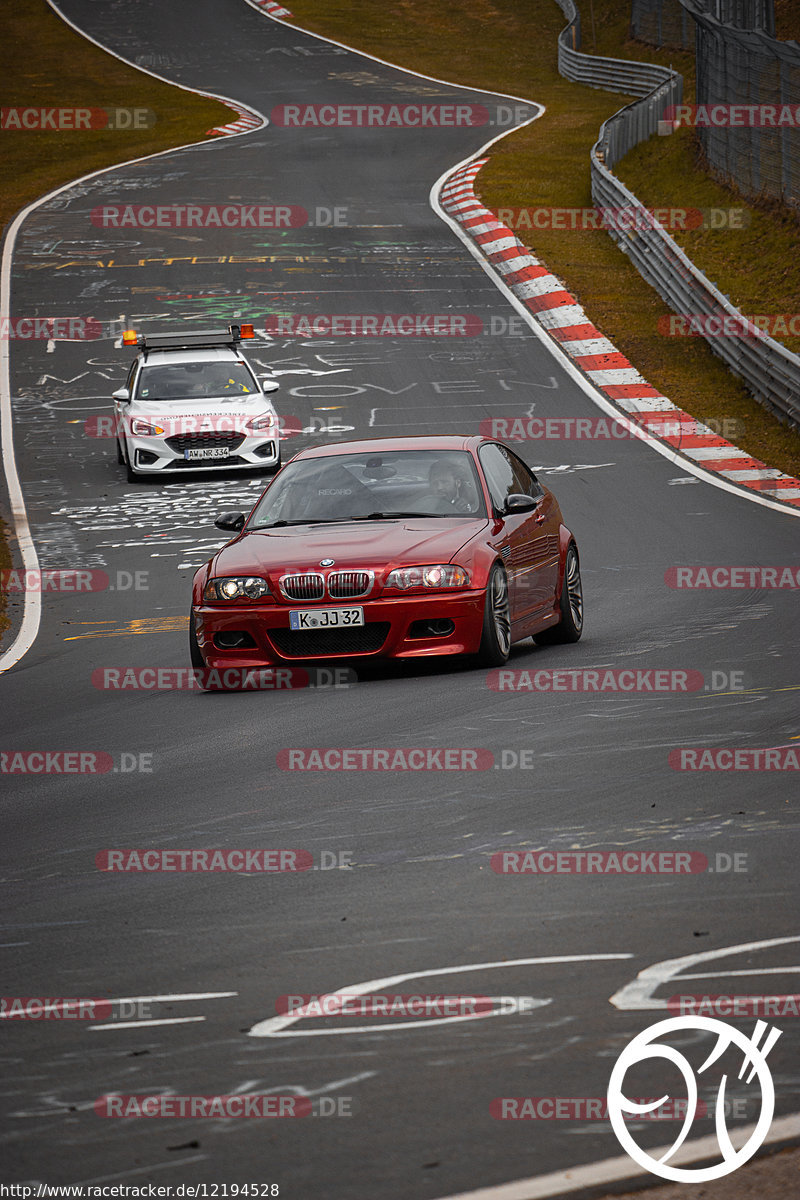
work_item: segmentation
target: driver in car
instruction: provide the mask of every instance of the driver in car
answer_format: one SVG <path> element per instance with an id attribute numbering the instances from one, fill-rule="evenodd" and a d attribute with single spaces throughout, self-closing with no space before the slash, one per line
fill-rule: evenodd
<path id="1" fill-rule="evenodd" d="M 462 513 L 474 511 L 475 507 L 474 489 L 468 483 L 455 469 L 451 464 L 443 460 L 437 460 L 431 467 L 429 475 L 429 493 L 423 497 L 422 502 L 428 510 L 442 515 L 454 512 Z"/>

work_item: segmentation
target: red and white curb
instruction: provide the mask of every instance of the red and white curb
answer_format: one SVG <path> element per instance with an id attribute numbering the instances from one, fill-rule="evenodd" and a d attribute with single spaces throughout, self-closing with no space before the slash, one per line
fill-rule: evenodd
<path id="1" fill-rule="evenodd" d="M 442 208 L 475 243 L 491 267 L 532 316 L 581 372 L 625 417 L 706 472 L 715 475 L 729 483 L 800 510 L 800 480 L 773 469 L 712 431 L 654 389 L 591 321 L 561 280 L 554 276 L 474 194 L 474 179 L 488 158 L 480 158 L 460 167 L 447 178 L 438 194 Z"/>
<path id="2" fill-rule="evenodd" d="M 254 5 L 267 12 L 270 16 L 281 19 L 292 17 L 292 13 L 274 0 L 251 0 Z"/>
<path id="3" fill-rule="evenodd" d="M 206 131 L 210 135 L 228 136 L 241 133 L 260 128 L 265 124 L 264 120 L 252 111 L 230 101 L 219 99 L 238 114 L 238 119 L 223 126 L 215 127 Z"/>

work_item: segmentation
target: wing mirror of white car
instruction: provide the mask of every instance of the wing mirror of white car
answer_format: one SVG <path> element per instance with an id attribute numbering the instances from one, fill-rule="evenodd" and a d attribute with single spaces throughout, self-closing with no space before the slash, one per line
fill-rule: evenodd
<path id="1" fill-rule="evenodd" d="M 217 528 L 225 531 L 238 532 L 242 530 L 245 519 L 245 514 L 228 511 L 221 514 L 215 519 L 214 524 Z"/>
<path id="2" fill-rule="evenodd" d="M 506 498 L 505 509 L 505 514 L 519 513 L 531 511 L 537 507 L 542 497 L 535 497 L 524 494 L 511 494 Z"/>
<path id="3" fill-rule="evenodd" d="M 112 393 L 112 398 L 120 402 L 128 402 L 130 399 L 130 392 L 127 387 L 123 387 Z"/>
<path id="4" fill-rule="evenodd" d="M 279 389 L 280 384 L 271 377 L 261 377 L 260 381 L 262 392 L 267 393 L 273 392 Z"/>

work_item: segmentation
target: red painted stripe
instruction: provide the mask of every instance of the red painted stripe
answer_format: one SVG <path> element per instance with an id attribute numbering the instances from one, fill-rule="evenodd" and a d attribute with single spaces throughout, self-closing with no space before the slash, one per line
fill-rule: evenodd
<path id="1" fill-rule="evenodd" d="M 589 371 L 619 369 L 631 369 L 632 365 L 624 355 L 618 352 L 593 355 L 575 355 L 573 361 L 583 369 Z"/>
<path id="2" fill-rule="evenodd" d="M 720 453 L 720 458 L 699 462 L 698 465 L 720 472 L 724 470 L 764 470 L 768 469 L 763 462 L 754 458 L 726 458 L 723 449 Z"/>
<path id="3" fill-rule="evenodd" d="M 513 286 L 535 279 L 552 276 L 548 268 L 538 265 L 531 264 L 510 275 L 503 277 L 504 282 Z"/>
<path id="4" fill-rule="evenodd" d="M 568 305 L 572 305 L 576 303 L 575 299 L 568 291 L 555 291 L 539 297 L 531 297 L 522 302 L 534 313 Z"/>
<path id="5" fill-rule="evenodd" d="M 647 398 L 651 397 L 663 399 L 668 399 L 657 389 L 645 384 L 618 384 L 616 385 L 605 385 L 602 390 L 612 399 L 637 398 Z M 674 418 L 674 409 L 672 413 Z"/>
<path id="6" fill-rule="evenodd" d="M 475 240 L 479 245 L 483 246 L 491 242 L 501 238 L 514 237 L 514 234 L 503 225 L 490 231 L 475 235 Z"/>
<path id="7" fill-rule="evenodd" d="M 689 422 L 695 419 L 689 414 L 679 409 L 675 408 L 667 411 L 656 411 L 642 412 L 629 414 L 632 419 L 654 425 L 667 424 L 673 424 L 684 421 Z"/>
<path id="8" fill-rule="evenodd" d="M 587 323 L 568 326 L 563 326 L 547 330 L 556 341 L 562 342 L 604 337 L 604 335 L 592 323 Z"/>
<path id="9" fill-rule="evenodd" d="M 523 249 L 516 246 L 501 250 L 487 253 L 487 259 L 491 262 L 495 262 L 506 261 L 512 258 L 518 257 L 526 252 Z"/>
<path id="10" fill-rule="evenodd" d="M 470 229 L 475 226 L 487 223 L 487 216 L 483 213 L 482 213 L 461 218 L 460 222 L 465 228 Z M 494 226 L 492 231 L 496 236 L 504 227 L 499 226 Z"/>

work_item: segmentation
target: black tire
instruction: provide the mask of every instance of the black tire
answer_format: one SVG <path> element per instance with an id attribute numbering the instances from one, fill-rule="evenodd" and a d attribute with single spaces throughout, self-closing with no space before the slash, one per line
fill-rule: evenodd
<path id="1" fill-rule="evenodd" d="M 123 454 L 120 442 L 117 436 L 116 443 L 117 461 L 119 465 L 125 465 L 125 458 Z"/>
<path id="2" fill-rule="evenodd" d="M 197 640 L 194 613 L 191 609 L 189 620 L 189 647 L 191 664 L 193 668 L 205 671 L 206 665 Z"/>
<path id="3" fill-rule="evenodd" d="M 557 624 L 534 636 L 534 641 L 540 645 L 575 643 L 580 639 L 583 629 L 583 598 L 579 558 L 576 546 L 572 542 L 567 549 L 560 601 L 561 619 Z"/>
<path id="4" fill-rule="evenodd" d="M 130 483 L 138 483 L 141 477 L 132 469 L 130 457 L 130 451 L 127 442 L 125 442 L 124 449 L 124 461 L 126 468 L 127 481 Z"/>
<path id="5" fill-rule="evenodd" d="M 511 646 L 511 630 L 507 575 L 500 563 L 495 563 L 491 571 L 487 585 L 483 627 L 481 642 L 477 657 L 479 665 L 489 667 L 501 666 L 508 660 Z"/>
<path id="6" fill-rule="evenodd" d="M 189 647 L 191 664 L 193 669 L 201 673 L 199 679 L 200 685 L 205 692 L 217 692 L 240 691 L 239 687 L 233 686 L 229 687 L 219 680 L 219 672 L 213 672 L 214 682 L 210 681 L 212 673 L 206 664 L 197 640 L 194 613 L 191 609 L 189 620 Z"/>

